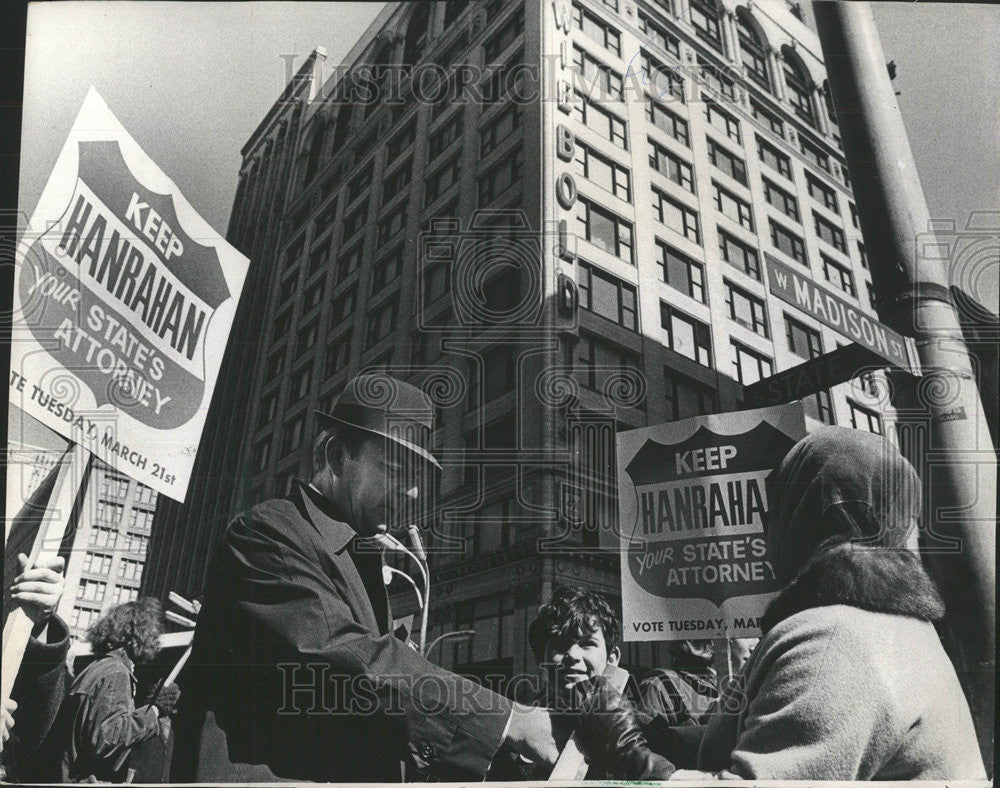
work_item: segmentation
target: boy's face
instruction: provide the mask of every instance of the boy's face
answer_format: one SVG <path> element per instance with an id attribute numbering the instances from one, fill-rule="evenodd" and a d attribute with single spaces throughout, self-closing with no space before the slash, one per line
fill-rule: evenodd
<path id="1" fill-rule="evenodd" d="M 602 629 L 598 627 L 588 634 L 575 638 L 554 638 L 549 640 L 545 649 L 544 662 L 549 686 L 562 695 L 566 695 L 573 685 L 579 682 L 602 674 L 607 665 L 617 665 L 620 658 L 620 652 L 617 647 L 609 653 Z"/>

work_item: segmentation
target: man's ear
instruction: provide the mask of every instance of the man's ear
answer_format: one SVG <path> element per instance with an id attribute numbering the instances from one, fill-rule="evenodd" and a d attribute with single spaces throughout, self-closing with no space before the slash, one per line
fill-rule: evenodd
<path id="1" fill-rule="evenodd" d="M 345 448 L 343 442 L 335 437 L 331 437 L 327 442 L 324 448 L 324 452 L 325 460 L 333 474 L 338 477 L 343 476 L 343 469 L 345 453 Z"/>
<path id="2" fill-rule="evenodd" d="M 607 663 L 611 665 L 618 665 L 621 658 L 621 651 L 619 647 L 615 647 L 609 651 Z"/>

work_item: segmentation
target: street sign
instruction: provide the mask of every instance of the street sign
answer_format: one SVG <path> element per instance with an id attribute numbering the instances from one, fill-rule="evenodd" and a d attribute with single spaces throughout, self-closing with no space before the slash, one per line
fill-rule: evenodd
<path id="1" fill-rule="evenodd" d="M 762 407 L 794 401 L 852 379 L 867 368 L 884 367 L 886 362 L 883 357 L 856 343 L 852 343 L 765 378 L 743 389 L 744 406 L 749 407 Z"/>
<path id="2" fill-rule="evenodd" d="M 800 272 L 782 263 L 769 254 L 765 254 L 771 293 L 816 319 L 820 322 L 880 356 L 891 364 L 915 375 L 919 375 L 919 366 L 913 340 L 902 335 L 865 313 L 858 307 L 816 285 L 805 272 Z"/>

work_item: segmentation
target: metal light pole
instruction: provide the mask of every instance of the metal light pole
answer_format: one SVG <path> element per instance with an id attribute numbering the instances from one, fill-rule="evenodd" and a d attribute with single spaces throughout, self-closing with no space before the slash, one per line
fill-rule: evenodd
<path id="1" fill-rule="evenodd" d="M 425 657 L 429 662 L 431 658 L 431 653 L 435 646 L 444 641 L 450 639 L 457 639 L 463 641 L 471 639 L 475 634 L 475 630 L 459 630 L 444 633 L 433 640 L 426 649 Z"/>
<path id="2" fill-rule="evenodd" d="M 869 2 L 823 2 L 814 2 L 815 16 L 872 271 L 879 298 L 879 319 L 916 340 L 923 379 L 895 376 L 893 402 L 900 413 L 901 446 L 920 471 L 927 490 L 924 541 L 929 566 L 947 603 L 948 647 L 968 697 L 987 769 L 992 765 L 994 711 L 996 459 L 964 339 L 948 292 L 949 276 L 939 258 L 921 253 L 935 244 L 929 215 Z"/>

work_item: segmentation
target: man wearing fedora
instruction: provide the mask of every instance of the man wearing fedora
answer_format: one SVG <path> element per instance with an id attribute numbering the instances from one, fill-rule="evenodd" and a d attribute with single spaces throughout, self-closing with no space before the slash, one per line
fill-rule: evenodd
<path id="1" fill-rule="evenodd" d="M 349 382 L 330 413 L 317 413 L 320 431 L 315 441 L 312 482 L 298 482 L 286 497 L 259 504 L 230 524 L 210 565 L 188 668 L 181 677 L 185 700 L 178 718 L 172 780 L 186 782 L 269 782 L 278 779 L 393 783 L 401 779 L 401 764 L 412 764 L 422 775 L 451 780 L 482 779 L 502 742 L 537 762 L 552 763 L 567 732 L 548 710 L 521 706 L 430 663 L 393 635 L 380 555 L 370 537 L 399 523 L 407 504 L 416 500 L 427 477 L 441 468 L 429 450 L 433 408 L 417 388 L 384 374 L 360 376 Z"/>

